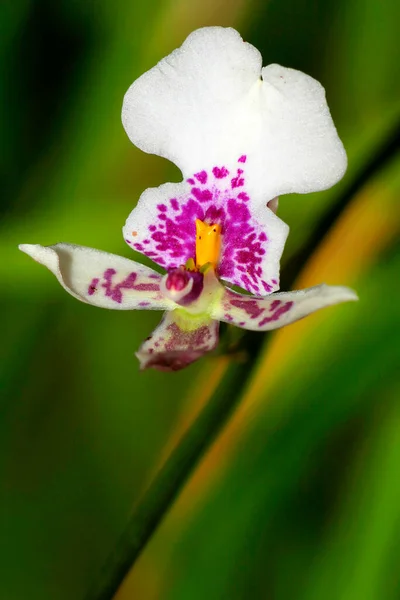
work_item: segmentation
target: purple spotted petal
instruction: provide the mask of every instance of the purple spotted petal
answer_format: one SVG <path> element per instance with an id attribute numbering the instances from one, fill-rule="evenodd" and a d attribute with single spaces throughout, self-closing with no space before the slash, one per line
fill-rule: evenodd
<path id="1" fill-rule="evenodd" d="M 153 368 L 163 371 L 176 371 L 184 368 L 215 348 L 218 343 L 218 335 L 219 325 L 218 321 L 203 320 L 198 321 L 197 328 L 193 329 L 193 319 L 188 319 L 183 316 L 180 310 L 167 313 L 159 325 L 141 346 L 136 355 L 140 362 L 141 369 Z"/>
<path id="2" fill-rule="evenodd" d="M 131 247 L 147 256 L 164 268 L 173 269 L 185 264 L 188 259 L 195 258 L 196 219 L 212 224 L 221 224 L 222 236 L 221 255 L 217 271 L 219 276 L 228 282 L 239 286 L 254 294 L 264 295 L 279 289 L 279 263 L 289 228 L 268 208 L 254 204 L 246 189 L 245 169 L 246 155 L 240 155 L 235 166 L 229 169 L 223 165 L 216 165 L 210 171 L 202 170 L 181 184 L 166 184 L 154 189 L 147 189 L 130 215 L 123 230 L 124 238 Z"/>
<path id="3" fill-rule="evenodd" d="M 215 303 L 211 312 L 211 317 L 249 330 L 264 331 L 278 328 L 298 320 L 324 307 L 344 302 L 357 300 L 357 296 L 354 291 L 346 287 L 321 284 L 317 286 L 303 290 L 284 293 L 275 293 L 266 298 L 260 298 L 242 295 L 226 288 L 220 304 Z"/>
<path id="4" fill-rule="evenodd" d="M 76 298 L 86 303 L 105 308 L 126 310 L 133 309 L 147 309 L 164 310 L 176 306 L 161 293 L 160 286 L 162 276 L 145 266 L 122 257 L 86 247 L 61 243 L 47 247 L 27 244 L 21 245 L 20 249 L 45 266 L 55 275 L 64 289 Z"/>

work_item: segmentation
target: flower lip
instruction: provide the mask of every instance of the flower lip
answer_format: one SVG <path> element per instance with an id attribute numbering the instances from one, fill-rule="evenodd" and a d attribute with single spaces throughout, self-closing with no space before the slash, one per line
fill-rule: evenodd
<path id="1" fill-rule="evenodd" d="M 265 295 L 279 289 L 279 263 L 288 231 L 288 226 L 269 209 L 254 206 L 246 188 L 246 174 L 247 156 L 241 152 L 234 167 L 218 166 L 195 173 L 185 182 L 177 184 L 165 184 L 156 189 L 150 189 L 143 193 L 127 220 L 123 231 L 125 240 L 131 247 L 147 256 L 166 270 L 175 269 L 185 264 L 188 270 L 201 270 L 205 264 L 211 264 L 221 280 L 238 286 L 258 295 Z M 190 259 L 193 266 L 186 265 Z"/>

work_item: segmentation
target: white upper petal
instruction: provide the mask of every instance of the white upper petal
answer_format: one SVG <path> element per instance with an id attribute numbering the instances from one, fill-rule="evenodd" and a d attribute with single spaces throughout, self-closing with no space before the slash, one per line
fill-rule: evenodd
<path id="1" fill-rule="evenodd" d="M 39 245 L 23 244 L 18 247 L 35 260 L 49 269 L 57 278 L 66 291 L 79 300 L 100 307 L 114 309 L 150 309 L 161 310 L 175 308 L 175 304 L 164 297 L 160 291 L 161 275 L 149 268 L 133 261 L 116 255 L 85 247 L 62 243 L 46 247 Z"/>
<path id="2" fill-rule="evenodd" d="M 132 142 L 144 151 L 166 157 L 178 165 L 186 177 L 195 172 L 223 164 L 232 169 L 239 157 L 245 154 L 249 193 L 254 199 L 265 201 L 284 193 L 295 192 L 304 193 L 329 188 L 341 178 L 347 166 L 346 155 L 331 118 L 322 86 L 312 78 L 298 71 L 275 65 L 262 68 L 261 55 L 253 46 L 244 42 L 236 30 L 220 27 L 210 27 L 194 31 L 182 45 L 132 84 L 125 96 L 122 113 L 123 124 Z"/>

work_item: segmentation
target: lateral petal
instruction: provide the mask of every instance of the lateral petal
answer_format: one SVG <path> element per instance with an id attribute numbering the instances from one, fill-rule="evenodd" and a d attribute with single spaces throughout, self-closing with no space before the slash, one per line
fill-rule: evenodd
<path id="1" fill-rule="evenodd" d="M 357 300 L 358 298 L 355 292 L 349 288 L 342 286 L 331 286 L 323 284 L 317 286 L 298 291 L 275 293 L 265 298 L 260 298 L 239 294 L 226 288 L 224 295 L 219 303 L 214 303 L 211 312 L 212 318 L 220 320 L 248 330 L 265 331 L 279 328 L 298 320 L 324 307 L 344 302 Z"/>
<path id="2" fill-rule="evenodd" d="M 47 267 L 56 277 L 65 290 L 79 300 L 99 307 L 124 310 L 135 309 L 163 310 L 173 308 L 175 304 L 163 296 L 160 290 L 161 275 L 149 268 L 133 261 L 116 255 L 86 247 L 63 243 L 45 247 L 40 245 L 24 244 L 19 246 L 20 250 L 31 256 L 34 260 Z"/>

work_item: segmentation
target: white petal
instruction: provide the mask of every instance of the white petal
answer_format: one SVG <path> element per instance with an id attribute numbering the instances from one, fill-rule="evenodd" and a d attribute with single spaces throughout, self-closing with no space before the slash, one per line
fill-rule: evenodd
<path id="1" fill-rule="evenodd" d="M 215 303 L 211 314 L 212 318 L 239 326 L 245 329 L 260 331 L 276 329 L 300 319 L 324 307 L 344 302 L 357 300 L 358 298 L 355 292 L 349 288 L 341 286 L 330 286 L 322 284 L 317 286 L 303 290 L 283 293 L 275 293 L 266 298 L 258 298 L 251 296 L 245 296 L 226 289 L 225 294 L 219 304 Z"/>
<path id="2" fill-rule="evenodd" d="M 261 55 L 253 46 L 244 42 L 238 33 L 231 28 L 212 27 L 195 30 L 182 45 L 132 84 L 125 96 L 122 113 L 123 124 L 132 142 L 145 151 L 163 156 L 178 164 L 185 177 L 203 169 L 209 171 L 222 164 L 231 170 L 240 156 L 247 156 L 248 193 L 255 200 L 265 202 L 283 193 L 296 192 L 303 193 L 325 189 L 331 186 L 343 176 L 347 164 L 346 155 L 331 118 L 322 86 L 312 78 L 298 71 L 274 64 L 262 69 Z"/>
<path id="3" fill-rule="evenodd" d="M 53 246 L 44 247 L 40 245 L 22 244 L 18 248 L 49 269 L 57 278 L 66 291 L 79 300 L 100 307 L 114 309 L 149 309 L 162 310 L 169 309 L 175 305 L 163 296 L 160 291 L 161 275 L 145 266 L 125 258 L 112 254 L 89 248 L 70 244 L 60 243 Z"/>
<path id="4" fill-rule="evenodd" d="M 214 349 L 218 343 L 218 337 L 219 323 L 203 317 L 196 319 L 185 317 L 185 313 L 179 309 L 165 314 L 163 320 L 142 345 L 136 355 L 140 362 L 141 369 L 152 368 L 164 371 L 174 371 L 182 369 Z"/>

